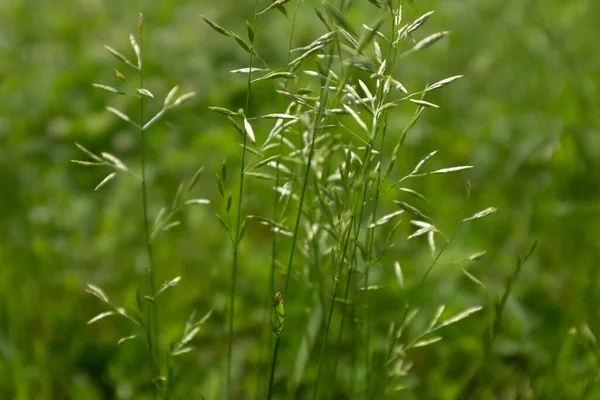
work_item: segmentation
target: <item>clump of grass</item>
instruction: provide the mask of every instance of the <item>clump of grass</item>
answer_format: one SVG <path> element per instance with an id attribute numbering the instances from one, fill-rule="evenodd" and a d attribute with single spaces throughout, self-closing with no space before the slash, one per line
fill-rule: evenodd
<path id="1" fill-rule="evenodd" d="M 128 80 L 126 73 L 115 70 L 115 74 L 121 84 L 117 87 L 94 83 L 94 87 L 114 95 L 123 95 L 136 97 L 139 105 L 137 119 L 118 109 L 109 106 L 106 110 L 130 125 L 139 132 L 139 147 L 138 152 L 140 160 L 139 170 L 135 172 L 116 156 L 107 152 L 97 154 L 77 143 L 77 147 L 89 158 L 85 160 L 73 160 L 74 163 L 86 166 L 107 167 L 113 170 L 93 189 L 98 191 L 119 175 L 125 175 L 138 181 L 140 185 L 141 198 L 142 240 L 146 255 L 146 266 L 147 285 L 144 296 L 139 288 L 136 294 L 137 304 L 129 310 L 114 303 L 100 286 L 92 284 L 87 285 L 86 291 L 99 299 L 108 306 L 108 310 L 101 313 L 91 319 L 88 324 L 96 322 L 106 317 L 114 315 L 124 317 L 133 324 L 136 333 L 120 338 L 118 345 L 136 339 L 144 339 L 148 349 L 148 362 L 150 367 L 153 397 L 169 399 L 173 391 L 173 362 L 175 357 L 189 352 L 194 349 L 190 344 L 210 315 L 210 312 L 199 320 L 192 314 L 186 324 L 181 337 L 178 341 L 169 344 L 168 348 L 162 348 L 160 326 L 158 319 L 158 308 L 163 294 L 181 282 L 181 277 L 177 276 L 165 282 L 158 288 L 156 282 L 156 266 L 153 255 L 153 245 L 163 233 L 179 225 L 178 214 L 184 207 L 207 204 L 209 200 L 193 197 L 191 193 L 202 175 L 203 167 L 198 169 L 188 182 L 180 184 L 170 207 L 162 207 L 151 223 L 149 212 L 149 184 L 146 173 L 147 135 L 151 127 L 155 124 L 167 113 L 183 104 L 194 96 L 194 91 L 177 96 L 178 86 L 173 87 L 163 101 L 160 110 L 151 117 L 147 117 L 146 102 L 155 100 L 155 95 L 144 85 L 145 79 L 143 64 L 143 19 L 140 13 L 137 36 L 130 34 L 130 41 L 136 57 L 135 63 L 112 47 L 106 46 L 107 50 L 127 68 L 137 73 L 137 83 Z"/>
<path id="2" fill-rule="evenodd" d="M 229 236 L 232 250 L 224 398 L 238 397 L 232 373 L 235 331 L 235 309 L 241 245 L 247 223 L 261 223 L 273 232 L 268 294 L 277 293 L 271 305 L 264 303 L 264 315 L 271 314 L 273 336 L 262 344 L 273 356 L 264 368 L 257 368 L 260 378 L 268 381 L 267 398 L 273 398 L 279 352 L 296 352 L 292 377 L 285 387 L 294 392 L 305 374 L 311 373 L 308 398 L 332 398 L 346 336 L 350 341 L 351 396 L 369 399 L 404 388 L 403 379 L 409 368 L 408 351 L 439 342 L 438 331 L 479 311 L 481 306 L 472 306 L 452 316 L 443 318 L 444 306 L 439 306 L 427 329 L 409 341 L 403 334 L 416 313 L 418 296 L 428 277 L 465 222 L 487 216 L 496 210 L 492 207 L 467 217 L 471 188 L 468 182 L 463 215 L 453 233 L 447 236 L 420 203 L 430 203 L 423 194 L 408 186 L 414 179 L 469 170 L 470 164 L 430 170 L 426 167 L 437 151 L 432 151 L 408 172 L 398 170 L 397 160 L 403 157 L 407 135 L 426 111 L 438 108 L 427 96 L 463 77 L 458 74 L 414 90 L 397 79 L 397 65 L 448 36 L 446 31 L 430 34 L 416 41 L 432 12 L 405 23 L 402 1 L 371 1 L 376 8 L 375 18 L 359 30 L 345 17 L 351 2 L 342 2 L 340 8 L 328 1 L 314 11 L 322 34 L 305 46 L 294 47 L 295 14 L 291 20 L 290 47 L 285 64 L 275 68 L 268 66 L 257 39 L 262 16 L 277 12 L 289 19 L 286 1 L 279 0 L 261 10 L 256 0 L 252 22 L 246 22 L 246 39 L 205 16 L 201 18 L 216 32 L 228 37 L 248 58 L 247 64 L 231 72 L 245 77 L 246 91 L 244 107 L 236 111 L 220 106 L 212 106 L 241 136 L 240 171 L 236 183 L 225 160 L 216 175 L 217 186 L 224 208 L 216 215 Z M 178 277 L 156 288 L 151 245 L 158 234 L 177 225 L 176 214 L 183 206 L 208 202 L 188 197 L 201 171 L 186 185 L 181 184 L 171 208 L 161 210 L 151 230 L 148 217 L 148 189 L 145 174 L 145 131 L 168 111 L 193 96 L 189 93 L 174 100 L 175 89 L 170 92 L 161 111 L 145 122 L 145 97 L 155 97 L 143 85 L 140 22 L 139 45 L 135 44 L 137 65 L 111 48 L 111 53 L 139 73 L 139 122 L 114 108 L 109 111 L 140 129 L 140 174 L 132 173 L 113 155 L 98 156 L 81 147 L 93 161 L 78 161 L 86 165 L 108 165 L 141 181 L 145 245 L 148 259 L 148 293 L 145 308 L 141 295 L 133 316 L 113 305 L 101 289 L 92 285 L 88 290 L 114 309 L 94 320 L 116 313 L 129 319 L 141 329 L 147 343 L 155 394 L 168 398 L 172 391 L 172 357 L 190 350 L 187 345 L 206 318 L 197 323 L 191 317 L 181 340 L 166 352 L 160 349 L 160 334 L 157 321 L 157 296 L 180 281 Z M 432 259 L 412 291 L 407 291 L 401 264 L 389 261 L 404 217 L 417 228 L 406 240 L 426 236 Z M 377 313 L 372 298 L 378 291 L 391 289 L 398 295 L 400 320 L 393 322 L 386 348 L 373 341 L 374 335 L 381 336 L 374 323 Z M 270 216 L 244 214 L 248 180 L 263 180 L 273 185 L 274 209 Z M 284 104 L 280 111 L 249 116 L 254 85 L 270 85 Z M 388 116 L 401 104 L 415 107 L 409 123 L 398 131 L 388 123 Z M 283 298 L 286 302 L 287 326 L 299 326 L 302 333 L 286 338 L 283 332 Z M 393 288 L 374 271 L 392 270 L 399 286 Z M 374 371 L 386 370 L 388 379 L 374 379 Z M 123 93 L 118 89 L 103 85 L 95 85 L 112 93 Z M 114 172 L 101 182 L 99 188 L 115 177 Z M 322 383 L 326 376 L 334 383 L 324 388 Z M 337 327 L 336 339 L 329 339 Z M 300 343 L 290 342 L 300 336 Z"/>
<path id="3" fill-rule="evenodd" d="M 371 282 L 369 272 L 373 267 L 382 268 L 386 253 L 391 249 L 402 216 L 409 216 L 419 229 L 408 238 L 427 235 L 434 258 L 418 285 L 420 290 L 434 266 L 455 237 L 458 228 L 448 240 L 432 218 L 407 201 L 397 201 L 398 210 L 379 216 L 383 197 L 393 191 L 426 200 L 424 195 L 404 186 L 409 180 L 466 170 L 472 166 L 457 166 L 423 172 L 427 162 L 435 155 L 435 151 L 426 157 L 408 174 L 398 179 L 394 174 L 394 168 L 408 134 L 425 111 L 440 107 L 425 99 L 428 93 L 446 86 L 459 79 L 461 75 L 449 77 L 412 92 L 394 77 L 398 61 L 431 46 L 449 34 L 445 31 L 428 35 L 417 42 L 414 38 L 433 12 L 429 12 L 408 23 L 403 22 L 401 2 L 372 2 L 379 9 L 375 20 L 360 33 L 344 15 L 351 3 L 346 1 L 340 9 L 328 1 L 315 12 L 325 32 L 306 46 L 290 49 L 287 64 L 277 68 L 269 68 L 254 43 L 254 34 L 249 35 L 250 43 L 205 17 L 205 21 L 217 32 L 233 38 L 251 56 L 249 65 L 231 72 L 248 74 L 248 97 L 253 83 L 262 84 L 275 81 L 279 88 L 275 91 L 287 101 L 283 111 L 257 116 L 255 121 L 276 119 L 265 140 L 252 126 L 253 121 L 244 114 L 221 107 L 210 107 L 215 111 L 223 114 L 243 137 L 242 154 L 252 153 L 251 161 L 242 163 L 241 187 L 244 177 L 274 181 L 275 207 L 273 218 L 255 215 L 246 217 L 268 226 L 273 232 L 272 271 L 280 264 L 283 273 L 282 294 L 288 306 L 288 320 L 302 318 L 297 313 L 300 298 L 290 295 L 290 285 L 296 280 L 307 284 L 311 309 L 318 309 L 326 316 L 321 322 L 320 346 L 311 397 L 318 399 L 337 302 L 342 302 L 340 326 L 332 357 L 334 378 L 347 313 L 360 320 L 362 334 L 353 333 L 353 360 L 361 359 L 362 366 L 353 365 L 353 374 L 364 371 L 357 381 L 363 386 L 363 398 L 371 398 L 378 389 L 370 387 L 373 356 L 370 293 L 385 287 Z M 412 102 L 416 108 L 410 123 L 395 137 L 393 150 L 389 153 L 388 116 L 401 102 Z M 472 307 L 438 325 L 434 323 L 422 337 L 478 311 L 480 307 Z M 276 9 L 288 17 L 284 1 L 272 4 L 253 18 Z M 300 346 L 305 351 L 316 344 L 315 334 L 308 331 Z M 394 331 L 387 362 L 392 363 L 397 359 L 393 354 L 400 331 Z M 400 324 L 402 328 L 408 323 L 413 304 L 408 302 Z M 281 236 L 289 238 L 286 255 L 279 250 L 278 240 Z M 459 224 L 492 213 L 492 208 L 467 219 L 466 212 Z M 272 272 L 269 282 L 270 294 L 279 286 Z M 218 216 L 234 239 L 228 218 Z M 436 236 L 446 239 L 438 252 L 435 247 Z M 307 267 L 295 270 L 299 253 Z M 331 286 L 323 282 L 323 273 L 332 273 Z M 302 375 L 308 361 L 303 355 L 298 374 Z M 230 324 L 229 337 L 229 357 L 231 357 L 233 330 Z M 270 397 L 275 364 L 270 368 L 269 391 Z M 279 349 L 281 335 L 276 335 L 274 360 Z M 232 200 L 221 189 L 227 210 Z M 343 299 L 338 291 L 346 274 Z M 425 342 L 417 340 L 409 346 L 421 347 Z M 251 63 L 259 59 L 262 64 L 259 68 Z M 275 168 L 275 175 L 268 172 L 268 168 Z M 363 347 L 358 349 L 357 334 Z M 366 72 L 370 78 L 358 78 Z M 381 233 L 392 224 L 387 234 Z M 255 24 L 248 24 L 253 33 Z M 232 275 L 233 289 L 236 277 Z"/>

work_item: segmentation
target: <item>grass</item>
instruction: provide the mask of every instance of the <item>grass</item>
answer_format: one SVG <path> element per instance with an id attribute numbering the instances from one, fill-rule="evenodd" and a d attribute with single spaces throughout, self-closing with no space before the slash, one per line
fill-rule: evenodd
<path id="1" fill-rule="evenodd" d="M 439 108 L 424 99 L 426 92 L 442 88 L 461 76 L 450 77 L 411 94 L 394 77 L 397 60 L 425 49 L 446 36 L 447 32 L 435 33 L 413 44 L 413 35 L 432 14 L 427 13 L 407 24 L 402 20 L 402 4 L 389 2 L 382 5 L 374 22 L 360 36 L 345 17 L 342 10 L 328 2 L 317 14 L 327 32 L 302 49 L 290 49 L 289 54 L 296 52 L 301 54 L 277 69 L 268 68 L 255 47 L 259 16 L 278 7 L 270 7 L 260 12 L 256 3 L 252 23 L 246 23 L 248 41 L 205 16 L 204 21 L 218 33 L 232 38 L 248 55 L 245 109 L 235 112 L 218 106 L 211 109 L 224 115 L 242 136 L 240 168 L 237 190 L 237 210 L 231 218 L 232 193 L 227 192 L 227 162 L 223 163 L 217 178 L 218 188 L 225 203 L 225 216 L 218 215 L 232 242 L 231 287 L 229 301 L 227 356 L 224 394 L 226 398 L 236 397 L 232 379 L 236 285 L 238 273 L 239 248 L 244 232 L 244 189 L 248 175 L 275 181 L 274 192 L 280 194 L 286 186 L 297 187 L 297 205 L 292 227 L 285 227 L 285 217 L 278 221 L 256 216 L 276 233 L 284 231 L 291 237 L 288 253 L 282 294 L 278 294 L 274 306 L 295 300 L 288 292 L 294 271 L 296 250 L 306 248 L 306 262 L 312 263 L 323 258 L 334 267 L 331 294 L 319 293 L 319 298 L 331 297 L 323 332 L 312 392 L 312 399 L 320 398 L 320 385 L 324 372 L 327 345 L 338 297 L 338 286 L 343 275 L 347 275 L 343 304 L 351 303 L 351 315 L 362 315 L 362 350 L 354 343 L 355 359 L 362 360 L 362 397 L 369 400 L 377 391 L 386 392 L 392 387 L 374 389 L 371 377 L 373 349 L 371 344 L 372 328 L 370 292 L 386 286 L 371 285 L 369 277 L 371 268 L 382 267 L 383 252 L 377 253 L 375 247 L 382 248 L 377 230 L 402 214 L 411 215 L 422 231 L 414 236 L 427 233 L 434 244 L 436 232 L 443 235 L 432 219 L 407 202 L 399 202 L 400 210 L 377 219 L 384 183 L 392 174 L 392 160 L 399 156 L 405 136 L 414 124 L 405 129 L 392 155 L 386 155 L 387 114 L 401 102 L 414 102 L 419 117 L 426 107 Z M 161 375 L 159 340 L 155 279 L 149 223 L 145 165 L 145 127 L 144 110 L 146 93 L 141 58 L 141 46 L 132 41 L 138 60 L 140 104 L 141 182 L 145 239 L 149 263 L 149 300 L 145 328 L 155 397 L 169 397 L 172 384 L 168 378 Z M 258 118 L 274 118 L 276 122 L 264 143 L 258 146 L 253 126 L 258 120 L 249 116 L 253 84 L 264 80 L 283 81 L 282 88 L 275 91 L 289 100 L 284 113 L 271 113 Z M 416 166 L 412 173 L 399 180 L 461 171 L 471 166 L 453 167 L 417 174 L 433 153 Z M 276 333 L 267 398 L 272 396 L 282 329 L 274 328 Z M 334 358 L 333 378 L 336 374 L 346 311 L 341 309 L 341 321 Z M 443 252 L 456 235 L 456 231 L 436 255 L 417 287 L 418 292 Z M 304 82 L 303 73 L 320 83 L 318 92 L 299 87 Z M 317 211 L 316 218 L 310 218 L 311 229 L 304 232 L 300 229 L 307 215 L 307 206 Z M 250 175 L 250 171 L 258 171 L 273 164 L 276 169 L 276 177 L 259 172 Z M 414 303 L 408 302 L 399 326 L 404 327 Z M 272 246 L 273 266 L 277 264 L 277 241 L 275 233 Z M 253 161 L 247 162 L 248 146 L 255 146 Z M 387 37 L 380 30 L 388 22 L 392 36 Z M 307 279 L 315 279 L 314 272 L 321 274 L 320 268 L 315 266 Z M 313 240 L 304 235 L 323 238 L 312 246 L 306 246 Z M 307 68 L 307 63 L 316 61 L 316 72 Z M 396 345 L 397 334 L 390 347 L 388 359 Z M 255 67 L 255 60 L 261 60 L 266 68 Z M 369 73 L 368 79 L 356 76 L 361 71 Z M 119 54 L 112 51 L 122 61 L 136 67 Z M 289 174 L 289 181 L 280 182 L 283 173 Z M 273 270 L 269 286 L 275 288 Z M 142 44 L 142 23 L 140 18 L 139 35 Z M 365 119 L 366 115 L 371 117 L 370 128 Z M 387 243 L 392 242 L 393 234 L 387 236 Z M 291 173 L 290 165 L 295 165 L 296 173 Z M 284 152 L 284 144 L 291 149 L 289 153 Z M 415 196 L 425 198 L 422 194 L 412 191 Z M 383 50 L 377 40 L 385 42 Z M 317 290 L 326 290 L 322 283 Z M 286 9 L 278 10 L 287 16 Z"/>
<path id="2" fill-rule="evenodd" d="M 68 172 L 79 179 L 98 179 L 94 196 L 86 200 L 95 218 L 110 218 L 110 208 L 102 205 L 114 196 L 125 211 L 110 250 L 91 255 L 95 273 L 89 273 L 87 291 L 101 301 L 99 313 L 89 321 L 95 328 L 89 343 L 104 343 L 102 356 L 88 356 L 63 366 L 37 343 L 36 363 L 93 375 L 93 384 L 58 383 L 49 371 L 42 386 L 56 391 L 55 398 L 94 398 L 92 392 L 106 383 L 109 398 L 364 398 L 474 398 L 478 396 L 542 398 L 544 393 L 562 393 L 564 398 L 594 397 L 597 366 L 594 316 L 575 312 L 560 322 L 561 334 L 527 350 L 539 355 L 546 346 L 557 350 L 546 367 L 511 341 L 516 337 L 543 337 L 534 324 L 515 325 L 524 301 L 530 316 L 543 314 L 532 299 L 539 299 L 538 264 L 555 256 L 548 245 L 533 257 L 531 270 L 520 263 L 505 283 L 500 272 L 533 233 L 526 229 L 508 229 L 506 220 L 525 226 L 498 197 L 486 196 L 489 168 L 471 170 L 471 158 L 462 154 L 468 141 L 456 127 L 450 136 L 440 121 L 461 108 L 450 100 L 474 79 L 444 72 L 428 57 L 437 51 L 449 62 L 461 56 L 448 50 L 448 21 L 406 1 L 370 2 L 369 9 L 352 1 L 315 3 L 300 0 L 238 7 L 249 15 L 245 30 L 238 15 L 225 17 L 223 10 L 206 8 L 204 19 L 217 46 L 225 42 L 227 58 L 214 70 L 238 70 L 224 78 L 226 95 L 195 98 L 191 92 L 178 97 L 176 87 L 168 92 L 171 78 L 186 61 L 180 59 L 164 70 L 152 59 L 165 45 L 141 23 L 131 41 L 134 60 L 111 47 L 117 84 L 95 84 L 88 96 L 98 96 L 115 122 L 99 127 L 117 140 L 78 139 L 79 164 L 91 168 Z M 14 353 L 12 379 L 19 384 L 6 393 L 28 399 L 36 389 L 27 385 L 32 356 L 25 350 Z M 9 343 L 20 342 L 18 332 L 30 324 L 13 303 L 5 302 L 11 326 Z M 209 146 L 189 146 L 186 168 L 175 167 L 172 148 L 193 143 Z M 5 294 L 25 305 L 28 297 L 18 290 L 19 273 L 13 273 Z M 136 133 L 131 150 L 118 145 L 123 134 Z M 201 124 L 190 123 L 208 107 L 216 113 Z M 202 318 L 181 315 L 208 306 L 214 309 Z M 88 226 L 68 226 L 68 231 L 85 238 Z M 216 140 L 236 146 L 210 147 L 213 132 L 223 135 Z M 7 263 L 18 258 L 0 246 L 0 259 Z M 39 247 L 45 230 L 28 230 Z M 426 84 L 418 67 L 432 63 Z M 478 107 L 491 99 L 471 98 L 468 107 Z M 201 163 L 217 180 L 204 181 Z M 451 48 L 473 39 L 458 35 Z M 455 367 L 453 360 L 466 359 L 464 369 Z M 531 224 L 551 224 L 549 219 L 532 219 Z M 587 287 L 586 299 L 593 298 L 593 281 Z M 196 189 L 212 200 L 194 197 Z M 491 249 L 481 262 L 482 247 Z M 283 332 L 283 298 L 287 316 Z M 198 129 L 203 139 L 190 139 Z M 538 322 L 550 332 L 551 322 Z M 499 301 L 487 306 L 497 292 Z M 208 233 L 196 234 L 199 225 Z"/>

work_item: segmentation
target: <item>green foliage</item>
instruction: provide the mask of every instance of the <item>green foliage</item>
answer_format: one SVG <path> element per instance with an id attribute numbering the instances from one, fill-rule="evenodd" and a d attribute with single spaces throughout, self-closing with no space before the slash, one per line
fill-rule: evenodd
<path id="1" fill-rule="evenodd" d="M 4 191 L 0 204 L 0 394 L 13 399 L 190 398 L 359 398 L 453 399 L 471 392 L 489 398 L 574 399 L 598 397 L 598 261 L 600 122 L 597 117 L 600 61 L 596 46 L 595 2 L 417 1 L 261 1 L 181 2 L 139 4 L 85 1 L 26 2 L 21 0 L 0 3 L 0 100 L 0 184 Z M 537 237 L 537 248 L 526 264 L 513 261 Z M 143 42 L 138 36 L 137 13 L 144 12 Z M 285 331 L 283 327 L 283 302 L 272 302 L 277 291 L 285 301 Z M 149 246 L 155 285 L 149 284 Z M 193 311 L 212 311 L 198 319 Z"/>

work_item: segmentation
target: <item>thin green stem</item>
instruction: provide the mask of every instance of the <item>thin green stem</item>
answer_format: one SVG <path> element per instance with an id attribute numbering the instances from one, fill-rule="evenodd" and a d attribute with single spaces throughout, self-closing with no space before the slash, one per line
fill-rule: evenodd
<path id="1" fill-rule="evenodd" d="M 299 200 L 298 210 L 295 221 L 290 252 L 290 256 L 288 261 L 284 291 L 284 298 L 287 298 L 287 294 L 291 273 L 291 268 L 293 263 L 298 235 L 299 227 L 301 219 L 304 201 L 314 154 L 315 150 L 316 134 L 321 125 L 328 98 L 331 75 L 328 74 L 327 79 L 324 86 L 323 86 L 319 102 L 319 106 L 313 123 L 311 129 L 310 139 L 311 141 L 302 184 L 301 194 Z M 330 58 L 329 67 L 331 66 L 331 60 Z"/>
<path id="2" fill-rule="evenodd" d="M 348 223 L 346 230 L 346 234 L 342 236 L 342 240 L 343 246 L 340 246 L 338 265 L 336 271 L 333 282 L 332 298 L 323 340 L 320 352 L 317 374 L 315 381 L 313 395 L 312 399 L 315 400 L 317 397 L 320 380 L 325 349 L 327 343 L 327 339 L 331 324 L 333 313 L 335 307 L 337 288 L 340 274 L 342 270 L 349 241 L 352 230 L 352 225 L 354 221 L 354 214 Z"/>
<path id="3" fill-rule="evenodd" d="M 244 183 L 244 173 L 245 159 L 247 148 L 247 133 L 243 138 L 243 147 L 241 156 L 240 177 L 238 200 L 235 237 L 233 245 L 233 255 L 231 277 L 230 306 L 229 321 L 228 353 L 227 360 L 226 383 L 226 399 L 230 391 L 231 377 L 231 367 L 233 340 L 233 325 L 235 306 L 235 294 L 238 262 L 239 244 L 241 240 L 242 210 Z M 247 82 L 247 89 L 244 113 L 244 118 L 246 118 L 246 114 L 250 103 L 252 83 L 251 75 L 249 72 Z M 255 36 L 251 39 L 248 63 L 248 68 L 252 67 L 253 56 L 254 52 Z M 253 19 L 252 30 L 256 35 L 256 25 L 258 9 L 258 0 L 255 0 L 255 9 Z"/>
<path id="4" fill-rule="evenodd" d="M 371 324 L 367 322 L 371 314 L 369 313 L 370 303 L 370 295 L 368 290 L 364 293 L 365 299 L 365 311 L 364 316 L 365 320 L 365 349 L 366 371 L 365 399 L 368 399 L 371 388 Z M 377 213 L 382 181 L 381 177 L 382 167 L 382 163 L 380 162 L 377 169 L 377 176 L 376 191 L 374 199 L 372 221 L 377 221 Z M 387 60 L 391 59 L 393 60 L 387 67 L 389 76 L 392 76 L 394 71 L 398 53 L 397 48 L 391 45 L 388 47 Z M 385 141 L 387 129 L 387 120 L 388 114 L 386 111 L 382 117 L 382 136 L 380 150 L 380 157 L 382 157 L 385 146 Z M 372 229 L 368 234 L 367 245 L 368 253 L 371 254 L 374 245 L 375 229 Z M 387 93 L 384 98 L 380 98 L 383 93 L 383 81 L 378 91 L 380 101 L 377 108 L 382 107 L 390 98 L 391 92 Z M 392 44 L 396 40 L 398 33 L 395 16 L 392 12 Z M 368 264 L 365 273 L 365 286 L 368 286 L 370 268 Z M 378 124 L 378 112 L 375 112 L 373 120 L 373 125 Z M 378 129 L 374 125 L 373 130 L 374 141 Z M 399 9 L 400 5 L 398 3 L 396 9 Z M 363 201 L 367 200 L 363 197 Z"/>
<path id="5" fill-rule="evenodd" d="M 140 120 L 139 126 L 141 162 L 141 176 L 142 206 L 146 250 L 148 261 L 148 266 L 147 270 L 149 289 L 149 297 L 154 298 L 156 292 L 155 285 L 155 272 L 153 256 L 152 245 L 150 238 L 150 232 L 148 212 L 148 192 L 146 178 L 146 149 L 144 123 L 145 117 L 145 96 L 140 96 L 139 120 Z M 150 363 L 152 372 L 153 399 L 157 398 L 157 388 L 155 384 L 155 379 L 159 372 L 156 362 L 156 356 L 158 336 L 157 319 L 157 308 L 155 300 L 148 303 L 146 334 L 148 343 Z M 143 43 L 143 33 L 140 14 L 139 34 L 140 61 L 142 57 Z M 143 63 L 139 62 L 139 88 L 144 88 L 144 76 L 142 64 Z"/>
<path id="6" fill-rule="evenodd" d="M 270 372 L 269 384 L 268 391 L 267 400 L 271 399 L 273 387 L 275 370 L 276 369 L 276 365 L 278 353 L 280 341 L 280 336 L 277 336 L 276 339 L 274 348 L 273 355 Z"/>
<path id="7" fill-rule="evenodd" d="M 451 236 L 444 244 L 431 263 L 422 277 L 416 289 L 412 299 L 408 301 L 407 305 L 399 324 L 401 330 L 406 320 L 406 319 L 414 304 L 414 299 L 419 293 L 425 281 L 432 270 L 439 260 L 442 255 L 449 246 L 452 243 L 463 224 L 468 212 L 469 200 L 470 196 L 467 195 L 463 216 L 459 224 Z M 388 354 L 386 358 L 389 359 L 396 344 L 398 336 L 394 335 L 390 346 L 388 350 Z"/>

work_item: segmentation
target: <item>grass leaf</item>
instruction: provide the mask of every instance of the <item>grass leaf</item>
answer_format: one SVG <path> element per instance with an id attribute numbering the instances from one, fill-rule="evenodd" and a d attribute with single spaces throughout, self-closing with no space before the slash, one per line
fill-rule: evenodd
<path id="1" fill-rule="evenodd" d="M 163 284 L 157 294 L 157 295 L 175 286 L 181 281 L 181 277 L 179 275 L 171 280 L 164 283 Z"/>
<path id="2" fill-rule="evenodd" d="M 475 214 L 470 217 L 464 219 L 464 222 L 476 219 L 482 218 L 489 215 L 494 213 L 498 211 L 496 207 L 489 207 Z"/>
<path id="3" fill-rule="evenodd" d="M 87 323 L 88 325 L 98 321 L 106 317 L 111 316 L 117 314 L 116 312 L 112 311 L 107 311 L 97 315 L 93 318 L 88 321 Z"/>
<path id="4" fill-rule="evenodd" d="M 223 35 L 228 36 L 233 36 L 235 35 L 231 32 L 222 27 L 203 15 L 200 15 L 203 20 L 212 28 L 217 32 Z"/>
<path id="5" fill-rule="evenodd" d="M 244 125 L 245 131 L 252 143 L 254 144 L 257 142 L 256 141 L 253 129 L 251 125 L 248 121 L 246 117 L 244 117 Z"/>
<path id="6" fill-rule="evenodd" d="M 137 91 L 141 94 L 147 97 L 154 98 L 154 95 L 147 89 L 142 88 L 138 88 Z"/>
<path id="7" fill-rule="evenodd" d="M 122 91 L 113 87 L 105 85 L 94 83 L 92 83 L 92 86 L 99 89 L 109 92 L 119 94 L 124 94 L 126 93 Z"/>
<path id="8" fill-rule="evenodd" d="M 132 120 L 131 119 L 131 118 L 124 113 L 112 107 L 106 107 L 107 111 L 111 112 L 112 113 L 121 119 L 133 125 L 139 129 L 139 125 Z"/>
<path id="9" fill-rule="evenodd" d="M 435 108 L 439 108 L 439 106 L 433 103 L 428 102 L 423 100 L 415 99 L 408 99 L 412 102 L 416 104 L 421 106 Z"/>
<path id="10" fill-rule="evenodd" d="M 433 344 L 442 340 L 442 337 L 440 336 L 435 336 L 435 337 L 428 339 L 419 341 L 413 344 L 410 348 L 415 348 L 424 347 Z"/>
<path id="11" fill-rule="evenodd" d="M 394 263 L 394 271 L 399 285 L 401 289 L 404 289 L 404 279 L 403 274 L 400 263 L 397 261 L 395 262 Z"/>
<path id="12" fill-rule="evenodd" d="M 107 176 L 95 187 L 94 191 L 96 191 L 98 190 L 107 183 L 111 180 L 116 176 L 116 172 L 113 172 Z"/>
<path id="13" fill-rule="evenodd" d="M 138 66 L 133 63 L 120 53 L 111 47 L 106 45 L 104 47 L 116 58 L 126 64 L 136 69 L 139 69 Z"/>
<path id="14" fill-rule="evenodd" d="M 484 308 L 481 306 L 477 306 L 466 309 L 453 317 L 449 319 L 444 321 L 435 327 L 436 330 L 460 321 L 460 320 L 464 319 L 473 314 L 479 311 Z"/>
<path id="15" fill-rule="evenodd" d="M 90 293 L 104 302 L 110 304 L 109 298 L 101 288 L 92 284 L 87 284 L 86 287 L 86 292 Z"/>

